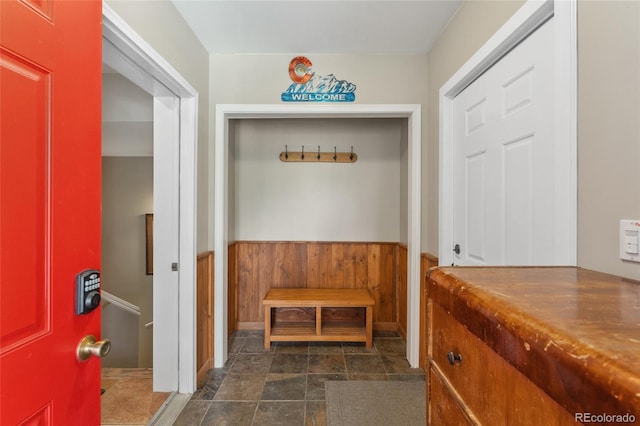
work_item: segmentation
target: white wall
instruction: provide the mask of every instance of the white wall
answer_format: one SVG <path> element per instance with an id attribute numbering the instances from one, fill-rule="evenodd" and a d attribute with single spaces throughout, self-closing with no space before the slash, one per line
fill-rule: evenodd
<path id="1" fill-rule="evenodd" d="M 640 219 L 640 1 L 577 1 L 578 57 L 578 266 L 640 280 L 640 264 L 621 261 L 618 256 L 618 228 L 620 219 Z M 523 0 L 513 1 L 464 1 L 428 55 L 428 118 L 427 161 L 422 164 L 428 186 L 423 201 L 427 227 L 423 231 L 423 249 L 435 255 L 438 249 L 438 156 L 439 88 L 522 6 Z"/>
<path id="2" fill-rule="evenodd" d="M 153 320 L 153 276 L 146 274 L 145 266 L 146 254 L 145 225 L 145 213 L 153 213 L 153 157 L 103 157 L 102 214 L 102 280 L 104 290 L 141 308 L 141 315 L 137 319 L 138 331 L 130 336 L 137 337 L 138 350 L 129 352 L 138 354 L 137 367 L 152 367 L 152 329 L 143 326 Z M 109 305 L 106 309 L 116 309 Z"/>
<path id="3" fill-rule="evenodd" d="M 153 156 L 153 97 L 120 74 L 105 73 L 102 82 L 103 87 L 102 96 L 102 150 L 103 156 Z"/>
<path id="4" fill-rule="evenodd" d="M 101 331 L 101 336 L 108 336 L 111 342 L 112 348 L 108 356 L 102 359 L 102 368 L 137 368 L 142 367 L 139 363 L 139 349 L 138 345 L 139 337 L 139 316 L 124 310 L 113 304 L 103 304 L 102 312 Z"/>
<path id="5" fill-rule="evenodd" d="M 185 78 L 198 92 L 198 172 L 197 183 L 198 187 L 197 200 L 197 251 L 202 252 L 213 248 L 213 240 L 209 238 L 213 231 L 208 229 L 212 212 L 208 211 L 209 203 L 209 193 L 212 192 L 213 183 L 209 178 L 209 123 L 210 119 L 209 108 L 209 54 L 188 26 L 172 2 L 164 0 L 106 0 L 110 7 Z"/>
<path id="6" fill-rule="evenodd" d="M 428 111 L 427 136 L 424 140 L 423 171 L 423 191 L 422 204 L 423 208 L 422 251 L 438 256 L 439 232 L 438 228 L 439 202 L 438 198 L 439 188 L 439 90 L 454 74 L 522 5 L 523 1 L 517 1 L 464 1 L 436 42 L 428 53 L 428 96 L 427 105 Z"/>
<path id="7" fill-rule="evenodd" d="M 337 79 L 348 81 L 357 85 L 355 103 L 372 103 L 423 104 L 426 96 L 426 55 L 336 55 L 307 53 L 306 55 L 312 62 L 314 72 L 324 75 L 333 73 Z M 246 55 L 212 54 L 210 58 L 210 82 L 212 103 L 238 103 L 277 104 L 282 102 L 280 96 L 292 83 L 288 73 L 289 62 L 295 55 L 274 54 L 270 55 Z"/>
<path id="8" fill-rule="evenodd" d="M 317 54 L 300 52 L 312 61 L 314 71 L 320 74 L 334 74 L 338 79 L 347 80 L 357 85 L 355 103 L 372 104 L 425 104 L 427 84 L 427 55 L 343 55 Z M 294 55 L 247 55 L 213 54 L 210 57 L 210 109 L 215 110 L 215 104 L 281 104 L 280 94 L 292 83 L 288 75 L 288 64 Z M 422 125 L 423 140 L 426 133 L 426 108 L 422 108 Z M 213 149 L 210 149 L 210 161 L 213 165 Z M 210 239 L 213 240 L 212 214 Z M 213 170 L 210 168 L 210 181 L 213 182 Z M 210 134 L 215 134 L 212 120 Z M 212 203 L 209 208 L 212 212 L 215 207 Z M 391 230 L 395 235 L 401 231 Z M 280 145 L 276 154 L 282 149 Z M 236 191 L 237 196 L 242 191 Z M 406 218 L 406 212 L 401 215 Z M 423 174 L 423 188 L 425 183 Z"/>
<path id="9" fill-rule="evenodd" d="M 238 120 L 235 124 L 235 183 L 235 194 L 235 238 L 241 240 L 366 241 L 401 241 L 400 224 L 406 229 L 406 216 L 401 218 L 401 171 L 402 147 L 406 150 L 407 141 L 402 139 L 406 120 L 394 119 L 279 119 L 275 120 Z M 287 144 L 290 151 L 300 151 L 303 143 L 308 156 L 314 155 L 319 144 L 322 151 L 332 151 L 335 145 L 339 152 L 347 152 L 353 147 L 358 156 L 357 163 L 284 163 L 277 158 Z"/>
<path id="10" fill-rule="evenodd" d="M 409 243 L 408 226 L 409 204 L 409 195 L 408 191 L 409 185 L 409 166 L 408 149 L 409 145 L 407 120 L 402 120 L 401 129 L 400 162 L 400 225 L 399 234 L 400 232 L 399 242 L 406 245 Z"/>
<path id="11" fill-rule="evenodd" d="M 117 73 L 107 73 L 102 74 L 102 85 L 103 89 L 102 98 L 102 121 L 111 122 L 148 122 L 153 121 L 153 97 L 148 93 L 132 82 L 125 77 Z"/>
<path id="12" fill-rule="evenodd" d="M 230 161 L 227 162 L 228 166 L 228 203 L 227 207 L 228 233 L 228 243 L 230 244 L 236 241 L 236 235 L 235 231 L 236 227 L 236 219 L 235 206 L 236 202 L 235 195 L 235 180 L 236 182 L 235 173 L 236 175 L 235 166 L 236 162 L 234 161 L 236 148 L 236 142 L 235 130 L 237 121 L 231 120 L 228 127 L 228 143 L 229 141 L 228 153 Z"/>
<path id="13" fill-rule="evenodd" d="M 578 218 L 578 262 L 579 266 L 640 280 L 640 263 L 626 262 L 619 259 L 619 245 L 618 230 L 620 219 L 640 219 L 640 1 L 580 1 L 578 5 Z"/>

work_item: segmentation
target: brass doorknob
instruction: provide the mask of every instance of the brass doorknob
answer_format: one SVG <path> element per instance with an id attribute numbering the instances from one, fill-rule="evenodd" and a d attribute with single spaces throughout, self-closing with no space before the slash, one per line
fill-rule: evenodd
<path id="1" fill-rule="evenodd" d="M 85 361 L 92 356 L 100 357 L 101 358 L 106 356 L 110 352 L 111 346 L 111 342 L 107 339 L 96 341 L 96 338 L 92 335 L 88 335 L 83 338 L 80 342 L 77 348 L 77 359 L 81 361 Z"/>

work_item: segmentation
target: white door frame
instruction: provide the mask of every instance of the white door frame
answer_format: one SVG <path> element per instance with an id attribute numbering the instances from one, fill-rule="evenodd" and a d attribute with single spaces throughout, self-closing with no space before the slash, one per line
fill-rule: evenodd
<path id="1" fill-rule="evenodd" d="M 440 159 L 439 168 L 440 181 L 439 190 L 439 265 L 451 265 L 453 261 L 454 231 L 453 217 L 454 203 L 454 155 L 453 151 L 454 133 L 453 115 L 454 97 L 548 19 L 553 16 L 556 28 L 554 57 L 556 69 L 555 83 L 556 97 L 555 125 L 558 155 L 567 166 L 563 171 L 564 175 L 557 178 L 568 182 L 570 195 L 569 200 L 556 200 L 557 204 L 565 203 L 562 210 L 569 211 L 569 217 L 563 217 L 563 223 L 570 224 L 565 227 L 560 227 L 559 232 L 566 232 L 562 237 L 563 247 L 558 248 L 560 253 L 565 253 L 566 265 L 575 265 L 577 260 L 577 60 L 576 11 L 576 0 L 546 0 L 542 3 L 538 0 L 529 0 L 441 87 L 439 94 L 440 109 L 439 142 Z"/>
<path id="2" fill-rule="evenodd" d="M 215 252 L 214 307 L 214 366 L 218 368 L 224 365 L 228 356 L 227 340 L 228 239 L 228 190 L 229 132 L 228 127 L 230 119 L 283 118 L 408 118 L 408 240 L 407 349 L 407 358 L 412 367 L 417 367 L 419 362 L 420 243 L 421 175 L 421 105 L 385 105 L 281 104 L 239 105 L 221 104 L 216 106 L 215 133 L 214 200 L 214 248 Z"/>
<path id="3" fill-rule="evenodd" d="M 195 291 L 196 275 L 196 236 L 197 116 L 198 93 L 180 74 L 107 5 L 103 1 L 103 62 L 110 66 L 154 97 L 154 210 L 156 214 L 154 221 L 154 302 L 153 385 L 154 391 L 176 391 L 182 393 L 190 393 L 196 390 L 196 342 L 195 335 L 196 295 Z M 159 218 L 157 212 L 171 212 L 178 202 L 179 219 L 169 217 Z M 171 265 L 175 261 L 179 266 L 178 272 L 171 272 Z"/>

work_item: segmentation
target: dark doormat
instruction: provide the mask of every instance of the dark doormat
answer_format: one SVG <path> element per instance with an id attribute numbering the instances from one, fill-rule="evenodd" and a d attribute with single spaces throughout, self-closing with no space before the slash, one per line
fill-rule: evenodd
<path id="1" fill-rule="evenodd" d="M 326 381 L 325 386 L 327 422 L 327 426 L 372 426 L 376 425 L 385 426 L 393 425 L 412 426 L 424 426 L 426 422 L 426 385 L 424 381 Z"/>

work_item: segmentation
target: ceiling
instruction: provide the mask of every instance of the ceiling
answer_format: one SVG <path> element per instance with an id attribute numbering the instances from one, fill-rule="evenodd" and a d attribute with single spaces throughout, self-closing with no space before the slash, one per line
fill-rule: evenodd
<path id="1" fill-rule="evenodd" d="M 373 1 L 357 0 L 292 0 L 286 1 L 264 0 L 171 0 L 209 53 L 262 54 L 292 54 L 305 53 L 350 54 L 425 54 L 431 47 L 461 3 L 461 0 L 377 0 Z"/>
<path id="2" fill-rule="evenodd" d="M 286 1 L 264 0 L 171 0 L 207 50 L 212 53 L 255 54 L 300 54 L 304 53 L 349 54 L 425 54 L 431 47 L 463 0 L 372 0 L 292 0 Z M 103 156 L 152 156 L 152 97 L 131 83 L 108 66 L 103 64 Z"/>

